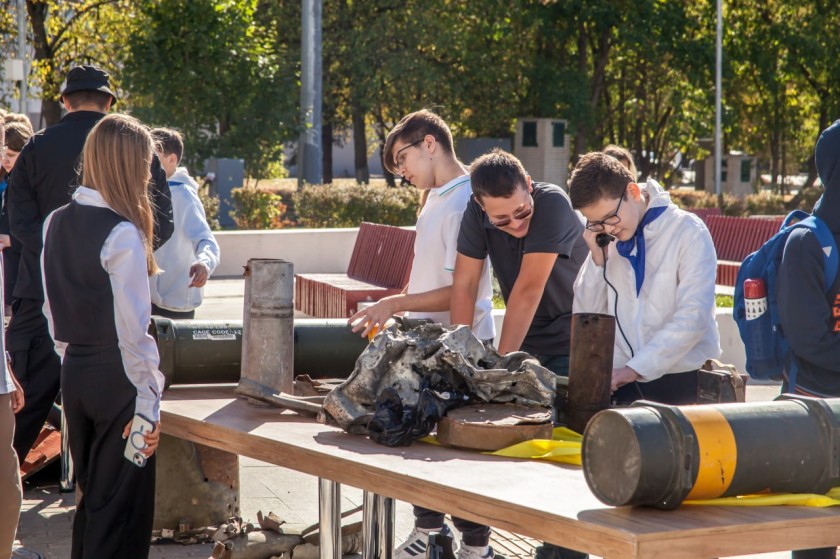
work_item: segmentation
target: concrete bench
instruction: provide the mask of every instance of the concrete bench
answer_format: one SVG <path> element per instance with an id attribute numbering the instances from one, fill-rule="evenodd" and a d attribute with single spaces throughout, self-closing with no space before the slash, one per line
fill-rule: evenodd
<path id="1" fill-rule="evenodd" d="M 778 231 L 783 221 L 784 217 L 760 218 L 732 217 L 716 215 L 709 215 L 704 219 L 712 237 L 717 254 L 718 261 L 716 279 L 718 285 L 734 286 L 741 263 L 746 256 L 757 250 Z"/>
<path id="2" fill-rule="evenodd" d="M 325 273 L 295 274 L 295 306 L 297 310 L 317 318 L 348 317 L 356 312 L 358 303 L 364 301 L 377 301 L 382 298 L 399 292 L 407 285 L 413 259 L 415 231 L 397 227 L 363 222 L 360 227 L 346 274 Z"/>

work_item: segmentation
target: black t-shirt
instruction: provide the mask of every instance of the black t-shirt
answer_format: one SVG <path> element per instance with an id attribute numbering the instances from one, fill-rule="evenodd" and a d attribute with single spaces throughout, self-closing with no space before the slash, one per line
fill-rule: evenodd
<path id="1" fill-rule="evenodd" d="M 464 213 L 459 233 L 457 251 L 470 258 L 485 259 L 488 254 L 506 304 L 518 276 L 524 253 L 556 253 L 558 258 L 548 279 L 540 302 L 521 349 L 528 352 L 549 355 L 568 355 L 573 297 L 573 285 L 578 272 L 588 253 L 588 249 L 582 237 L 583 223 L 578 214 L 573 211 L 568 195 L 557 185 L 534 182 L 533 189 L 534 210 L 527 235 L 523 238 L 516 238 L 493 226 L 475 199 L 471 199 Z"/>

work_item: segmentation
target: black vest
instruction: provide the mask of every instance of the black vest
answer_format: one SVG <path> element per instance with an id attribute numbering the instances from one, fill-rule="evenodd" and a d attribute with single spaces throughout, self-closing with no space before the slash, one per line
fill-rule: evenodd
<path id="1" fill-rule="evenodd" d="M 102 247 L 115 226 L 126 220 L 110 209 L 71 203 L 55 212 L 50 222 L 44 246 L 44 274 L 50 308 L 53 319 L 55 339 L 69 344 L 95 346 L 116 345 L 118 341 L 114 315 L 113 294 L 108 273 L 102 267 L 100 257 Z"/>

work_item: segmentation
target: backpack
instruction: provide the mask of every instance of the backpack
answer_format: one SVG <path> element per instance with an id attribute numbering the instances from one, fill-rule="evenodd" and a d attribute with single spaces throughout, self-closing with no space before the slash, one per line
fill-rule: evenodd
<path id="1" fill-rule="evenodd" d="M 817 217 L 800 210 L 795 210 L 786 217 L 779 231 L 758 250 L 745 258 L 739 270 L 735 286 L 733 315 L 746 349 L 746 369 L 751 377 L 757 379 L 781 379 L 790 355 L 790 346 L 784 336 L 778 313 L 776 292 L 777 271 L 788 236 L 796 228 L 806 228 L 813 232 L 825 254 L 824 271 L 824 288 L 827 295 L 833 284 L 838 272 L 839 261 L 834 237 L 825 222 Z M 756 312 L 748 313 L 749 307 L 756 300 L 745 300 L 744 282 L 748 279 L 762 279 L 766 288 L 766 306 L 761 299 Z M 788 373 L 788 381 L 791 387 L 795 384 L 796 360 L 791 358 L 791 369 Z M 757 318 L 747 319 L 748 314 L 761 314 Z"/>

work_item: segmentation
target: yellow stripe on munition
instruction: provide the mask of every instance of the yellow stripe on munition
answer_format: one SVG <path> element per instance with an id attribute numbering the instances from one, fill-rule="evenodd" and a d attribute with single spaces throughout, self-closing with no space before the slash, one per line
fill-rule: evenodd
<path id="1" fill-rule="evenodd" d="M 719 497 L 725 493 L 732 481 L 737 466 L 737 447 L 735 438 L 730 425 L 724 416 L 719 410 L 707 406 L 699 407 L 686 406 L 680 409 L 691 424 L 696 434 L 699 451 L 699 463 L 697 477 L 691 490 L 686 499 L 709 499 Z"/>

